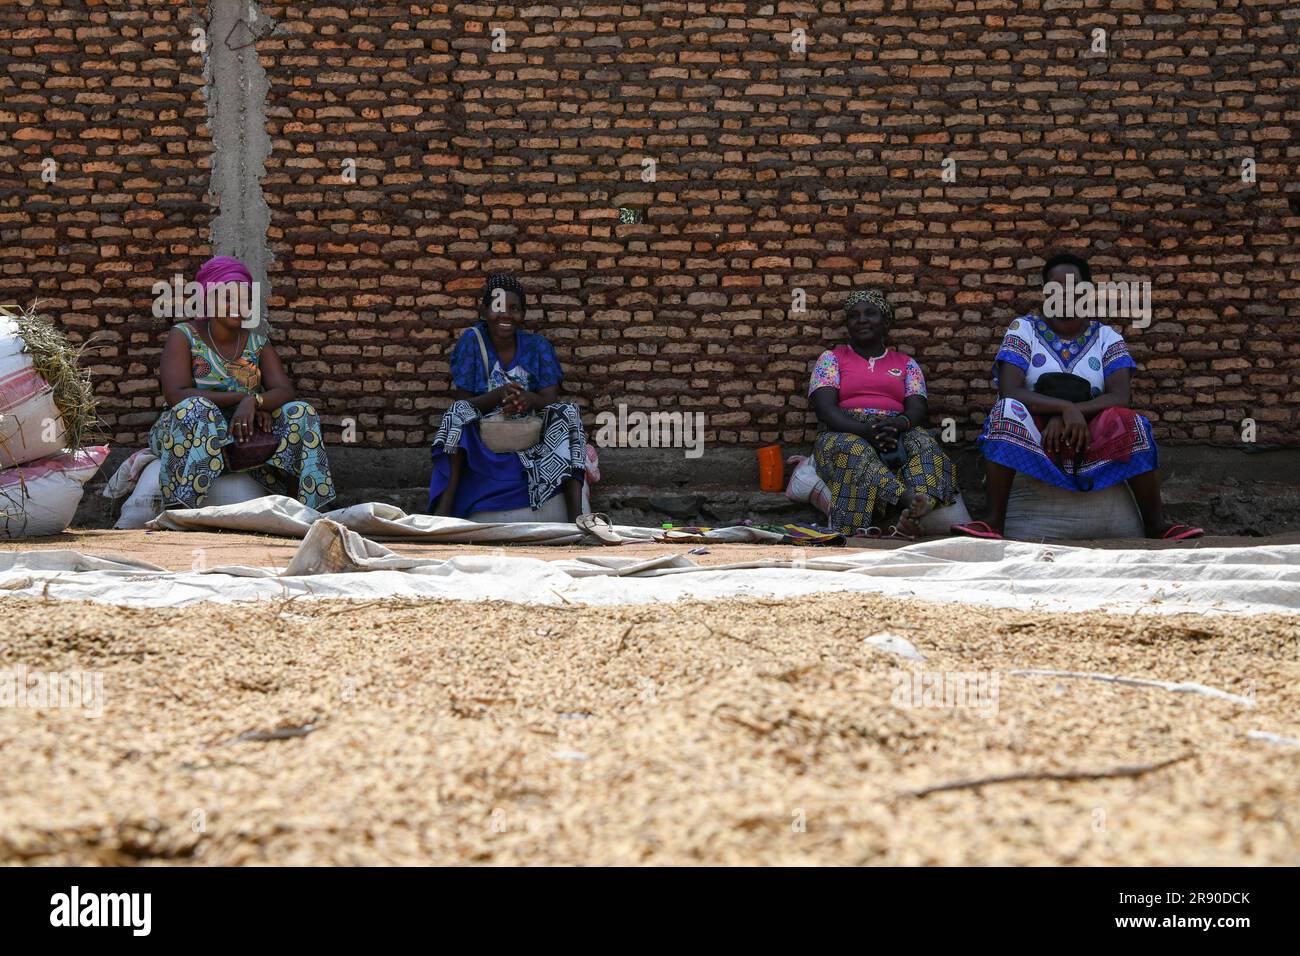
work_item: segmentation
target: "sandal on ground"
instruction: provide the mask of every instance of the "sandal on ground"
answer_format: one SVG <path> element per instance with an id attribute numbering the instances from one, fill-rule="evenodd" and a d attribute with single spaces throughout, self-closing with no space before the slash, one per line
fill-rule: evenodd
<path id="1" fill-rule="evenodd" d="M 993 529 L 990 525 L 983 521 L 972 521 L 965 524 L 954 525 L 950 527 L 950 533 L 988 540 L 1003 540 L 1003 535 Z"/>
<path id="2" fill-rule="evenodd" d="M 874 526 L 854 529 L 853 537 L 862 537 L 872 539 L 880 539 L 883 535 L 881 528 Z"/>
<path id="3" fill-rule="evenodd" d="M 1180 541 L 1199 537 L 1203 536 L 1205 532 L 1202 528 L 1190 526 L 1185 524 L 1175 524 L 1165 531 L 1161 536 L 1161 540 L 1176 541 Z"/>
<path id="4" fill-rule="evenodd" d="M 594 514 L 588 513 L 577 517 L 575 524 L 581 531 L 596 538 L 604 545 L 620 545 L 626 543 L 627 539 L 615 532 L 608 516 L 603 514 Z"/>
<path id="5" fill-rule="evenodd" d="M 916 541 L 915 537 L 904 532 L 896 525 L 890 525 L 882 537 L 885 539 L 898 539 L 910 541 Z"/>

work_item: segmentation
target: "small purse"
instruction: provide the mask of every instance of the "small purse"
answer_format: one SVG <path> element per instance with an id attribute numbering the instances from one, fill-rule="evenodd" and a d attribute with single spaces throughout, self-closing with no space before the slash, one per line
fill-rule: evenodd
<path id="1" fill-rule="evenodd" d="M 1035 382 L 1033 389 L 1036 393 L 1052 398 L 1078 404 L 1089 401 L 1092 396 L 1092 387 L 1088 380 L 1070 373 L 1051 372 L 1041 375 Z"/>
<path id="2" fill-rule="evenodd" d="M 253 436 L 242 442 L 235 442 L 224 447 L 225 455 L 229 472 L 237 472 L 247 470 L 265 464 L 277 451 L 280 439 L 270 432 L 254 432 Z"/>
<path id="3" fill-rule="evenodd" d="M 522 451 L 535 445 L 540 441 L 542 432 L 542 417 L 534 414 L 512 419 L 498 412 L 484 417 L 480 420 L 480 436 L 486 448 L 496 453 L 508 453 Z M 478 342 L 485 373 L 485 381 L 490 380 L 491 370 L 483 337 L 477 327 L 470 327 Z"/>

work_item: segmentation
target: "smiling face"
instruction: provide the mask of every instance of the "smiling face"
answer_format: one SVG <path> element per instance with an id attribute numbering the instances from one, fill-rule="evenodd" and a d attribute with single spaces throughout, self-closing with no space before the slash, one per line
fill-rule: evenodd
<path id="1" fill-rule="evenodd" d="M 845 323 L 851 344 L 858 346 L 875 345 L 882 343 L 889 328 L 889 322 L 880 308 L 866 301 L 859 301 L 845 309 Z"/>
<path id="2" fill-rule="evenodd" d="M 486 324 L 494 338 L 505 339 L 514 335 L 524 318 L 524 308 L 520 297 L 515 293 L 500 289 L 495 289 L 488 293 L 481 310 L 481 318 Z"/>

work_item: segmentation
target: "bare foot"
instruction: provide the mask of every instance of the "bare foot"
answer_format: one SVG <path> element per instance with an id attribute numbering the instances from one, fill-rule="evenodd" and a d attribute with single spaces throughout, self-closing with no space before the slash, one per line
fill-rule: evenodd
<path id="1" fill-rule="evenodd" d="M 934 500 L 926 493 L 917 493 L 912 496 L 910 506 L 904 509 L 899 518 L 898 525 L 899 530 L 913 537 L 919 536 L 921 531 L 919 521 L 927 514 L 935 508 Z"/>

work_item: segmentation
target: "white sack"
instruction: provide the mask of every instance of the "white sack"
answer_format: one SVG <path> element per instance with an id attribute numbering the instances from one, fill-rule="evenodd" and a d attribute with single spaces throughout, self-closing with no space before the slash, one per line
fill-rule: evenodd
<path id="1" fill-rule="evenodd" d="M 124 504 L 118 520 L 113 527 L 118 530 L 144 528 L 152 519 L 163 511 L 160 477 L 161 461 L 155 460 L 145 467 L 138 480 L 135 489 Z M 213 483 L 204 500 L 204 507 L 220 507 L 239 504 L 269 495 L 269 491 L 245 472 L 221 474 Z"/>
<path id="2" fill-rule="evenodd" d="M 61 415 L 53 399 L 53 390 L 36 370 L 14 319 L 8 316 L 0 316 L 0 469 L 61 454 L 66 440 L 66 432 Z"/>
<path id="3" fill-rule="evenodd" d="M 18 464 L 29 463 L 61 453 L 67 437 L 62 418 L 53 398 L 53 391 L 46 386 L 45 390 L 35 394 L 0 413 L 0 469 L 6 469 Z"/>
<path id="4" fill-rule="evenodd" d="M 567 512 L 562 494 L 557 494 L 543 503 L 542 507 L 535 511 L 529 508 L 498 511 L 480 511 L 469 515 L 468 520 L 481 523 L 550 522 L 567 522 Z M 584 484 L 584 507 L 589 510 L 589 498 L 585 495 L 586 488 Z"/>
<path id="5" fill-rule="evenodd" d="M 83 494 L 83 485 L 97 472 L 110 451 L 107 446 L 93 446 L 74 452 L 68 451 L 33 462 L 0 471 L 0 537 L 21 538 L 55 535 L 65 531 L 72 521 Z"/>
<path id="6" fill-rule="evenodd" d="M 1023 541 L 1071 540 L 1094 540 L 1114 538 L 1144 538 L 1144 529 L 1136 503 L 1126 484 L 1122 482 L 1104 489 L 1088 492 L 1070 491 L 1017 473 L 1008 503 L 1004 530 L 1005 538 Z"/>

